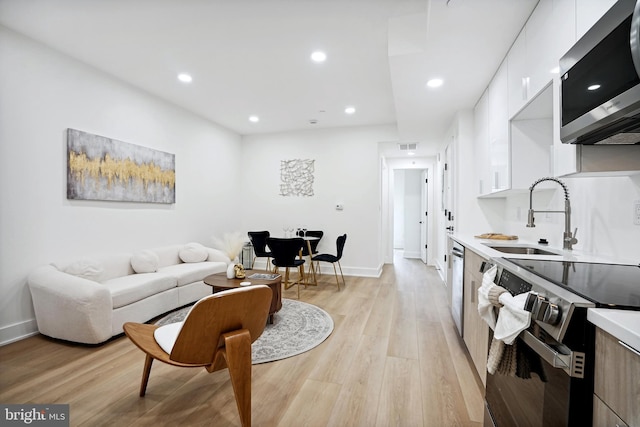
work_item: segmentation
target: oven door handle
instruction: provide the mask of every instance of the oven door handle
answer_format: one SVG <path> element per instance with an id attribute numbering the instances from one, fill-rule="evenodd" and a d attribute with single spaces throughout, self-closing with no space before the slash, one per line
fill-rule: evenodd
<path id="1" fill-rule="evenodd" d="M 572 352 L 568 355 L 560 353 L 538 339 L 532 334 L 526 330 L 521 333 L 520 338 L 545 361 L 555 368 L 560 368 L 572 377 L 583 378 L 584 376 L 584 353 Z"/>

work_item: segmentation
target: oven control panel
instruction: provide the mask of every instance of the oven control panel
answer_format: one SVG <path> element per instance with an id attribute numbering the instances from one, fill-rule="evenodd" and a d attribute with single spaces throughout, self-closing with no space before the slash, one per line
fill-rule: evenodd
<path id="1" fill-rule="evenodd" d="M 508 290 L 513 296 L 517 295 L 531 291 L 532 287 L 530 284 L 523 279 L 503 268 L 498 280 L 497 285 L 502 287 Z"/>

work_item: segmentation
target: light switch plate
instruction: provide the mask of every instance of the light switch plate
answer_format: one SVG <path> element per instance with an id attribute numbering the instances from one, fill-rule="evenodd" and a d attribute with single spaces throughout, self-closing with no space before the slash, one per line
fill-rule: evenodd
<path id="1" fill-rule="evenodd" d="M 634 224 L 636 225 L 640 225 L 640 200 L 636 200 L 634 203 Z"/>

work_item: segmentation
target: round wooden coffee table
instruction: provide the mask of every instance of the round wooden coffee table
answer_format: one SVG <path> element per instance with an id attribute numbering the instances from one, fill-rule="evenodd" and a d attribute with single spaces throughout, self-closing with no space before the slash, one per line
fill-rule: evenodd
<path id="1" fill-rule="evenodd" d="M 243 279 L 228 279 L 225 273 L 219 273 L 210 275 L 204 278 L 204 283 L 213 287 L 212 293 L 214 293 L 230 289 L 241 287 L 240 282 L 251 282 L 252 285 L 266 285 L 270 287 L 272 291 L 272 299 L 269 314 L 269 323 L 273 324 L 273 315 L 282 308 L 281 274 L 273 278 L 267 277 L 255 278 L 250 276 L 257 275 L 266 275 L 273 276 L 272 272 L 261 270 L 245 270 L 246 277 Z"/>

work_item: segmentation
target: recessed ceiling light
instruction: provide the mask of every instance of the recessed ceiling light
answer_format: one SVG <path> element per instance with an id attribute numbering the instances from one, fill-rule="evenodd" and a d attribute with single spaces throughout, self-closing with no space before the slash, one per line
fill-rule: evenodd
<path id="1" fill-rule="evenodd" d="M 319 62 L 317 63 L 323 62 L 325 61 L 327 57 L 325 53 L 321 51 L 316 51 L 312 53 L 311 58 L 314 62 Z"/>
<path id="2" fill-rule="evenodd" d="M 191 75 L 186 73 L 180 73 L 177 78 L 182 82 L 185 83 L 189 83 L 193 80 Z"/>
<path id="3" fill-rule="evenodd" d="M 254 115 L 253 115 L 249 117 L 249 121 L 255 123 L 259 122 L 259 120 L 260 120 L 258 116 Z"/>
<path id="4" fill-rule="evenodd" d="M 589 91 L 593 91 L 597 90 L 602 86 L 598 84 L 594 84 L 594 85 L 587 86 L 589 87 L 587 88 Z"/>
<path id="5" fill-rule="evenodd" d="M 344 111 L 345 111 L 346 114 L 354 114 L 356 110 L 355 107 L 351 106 L 347 106 L 349 107 L 346 107 Z"/>
<path id="6" fill-rule="evenodd" d="M 427 86 L 431 88 L 435 88 L 439 87 L 443 85 L 443 80 L 438 78 L 433 78 L 435 79 L 432 79 L 427 82 Z"/>

